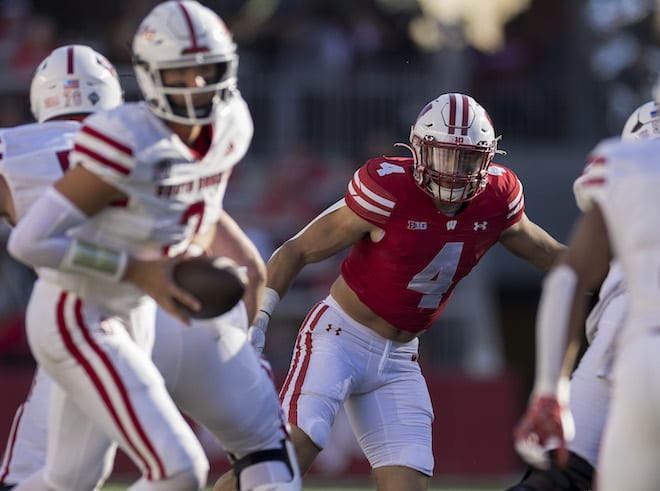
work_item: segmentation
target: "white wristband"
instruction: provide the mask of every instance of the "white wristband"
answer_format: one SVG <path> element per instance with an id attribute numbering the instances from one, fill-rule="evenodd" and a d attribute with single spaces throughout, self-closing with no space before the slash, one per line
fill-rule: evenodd
<path id="1" fill-rule="evenodd" d="M 566 265 L 560 265 L 552 270 L 545 278 L 537 315 L 536 326 L 536 374 L 534 386 L 535 395 L 548 396 L 546 395 L 562 396 L 561 372 L 567 346 L 570 317 L 575 292 L 577 284 L 577 274 L 572 268 Z"/>
<path id="2" fill-rule="evenodd" d="M 276 290 L 266 287 L 264 291 L 262 302 L 261 306 L 259 310 L 265 313 L 270 317 L 275 307 L 280 300 L 280 296 Z"/>

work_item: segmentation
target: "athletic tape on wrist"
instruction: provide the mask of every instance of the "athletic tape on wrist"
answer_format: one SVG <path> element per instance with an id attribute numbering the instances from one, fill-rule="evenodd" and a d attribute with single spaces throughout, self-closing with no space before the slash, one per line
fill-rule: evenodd
<path id="1" fill-rule="evenodd" d="M 267 314 L 270 318 L 273 311 L 275 307 L 280 300 L 280 296 L 276 290 L 266 287 L 264 291 L 262 302 L 260 310 Z"/>
<path id="2" fill-rule="evenodd" d="M 70 244 L 62 260 L 61 266 L 61 270 L 76 272 L 90 275 L 114 282 L 118 282 L 123 278 L 128 262 L 128 255 L 126 252 L 99 245 L 79 239 L 73 239 Z"/>

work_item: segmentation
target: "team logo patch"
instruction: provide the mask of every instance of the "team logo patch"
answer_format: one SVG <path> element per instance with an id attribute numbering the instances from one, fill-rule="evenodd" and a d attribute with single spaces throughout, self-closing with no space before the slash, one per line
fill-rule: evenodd
<path id="1" fill-rule="evenodd" d="M 427 230 L 428 228 L 428 224 L 426 221 L 422 221 L 408 220 L 407 229 L 410 230 Z"/>
<path id="2" fill-rule="evenodd" d="M 450 220 L 446 222 L 446 230 L 448 231 L 452 231 L 456 229 L 457 225 L 457 220 Z"/>
<path id="3" fill-rule="evenodd" d="M 166 179 L 170 176 L 171 172 L 171 168 L 174 162 L 170 160 L 162 160 L 158 162 L 153 166 L 153 180 L 160 181 Z"/>
<path id="4" fill-rule="evenodd" d="M 95 92 L 91 92 L 88 96 L 88 99 L 92 105 L 96 105 L 100 100 L 100 99 L 99 95 Z"/>

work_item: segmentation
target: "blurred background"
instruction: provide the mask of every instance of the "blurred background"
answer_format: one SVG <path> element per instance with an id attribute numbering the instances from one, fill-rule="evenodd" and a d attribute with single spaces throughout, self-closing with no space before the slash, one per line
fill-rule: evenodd
<path id="1" fill-rule="evenodd" d="M 392 144 L 407 141 L 409 128 L 425 103 L 450 90 L 470 94 L 488 110 L 506 155 L 495 160 L 515 170 L 524 186 L 528 216 L 564 242 L 577 212 L 570 187 L 580 172 L 587 152 L 599 140 L 619 133 L 627 116 L 650 97 L 660 64 L 660 0 L 208 0 L 201 2 L 217 11 L 233 32 L 240 54 L 239 86 L 252 111 L 256 126 L 254 141 L 246 159 L 237 167 L 225 200 L 228 209 L 251 236 L 265 257 L 319 212 L 342 196 L 353 172 L 369 157 L 404 154 Z M 457 290 L 441 320 L 421 340 L 421 358 L 434 396 L 438 473 L 488 475 L 516 471 L 520 465 L 511 448 L 510 431 L 526 400 L 533 371 L 533 325 L 542 274 L 496 246 Z M 120 0 L 93 2 L 78 0 L 0 0 L 0 128 L 31 121 L 27 92 L 34 68 L 55 46 L 83 42 L 105 54 L 117 66 L 129 101 L 140 97 L 130 64 L 130 41 L 139 22 L 157 2 L 150 0 Z M 24 336 L 22 317 L 33 279 L 32 273 L 11 260 L 2 248 L 0 258 L 0 392 L 21 401 L 33 364 Z M 285 373 L 298 326 L 308 309 L 326 294 L 337 273 L 341 257 L 308 267 L 274 314 L 267 351 L 277 374 Z M 354 463 L 337 463 L 352 443 L 338 429 L 339 452 L 327 456 L 324 473 L 341 473 Z M 16 406 L 5 398 L 0 413 L 0 428 L 3 432 Z M 7 228 L 0 228 L 0 240 L 6 240 Z"/>

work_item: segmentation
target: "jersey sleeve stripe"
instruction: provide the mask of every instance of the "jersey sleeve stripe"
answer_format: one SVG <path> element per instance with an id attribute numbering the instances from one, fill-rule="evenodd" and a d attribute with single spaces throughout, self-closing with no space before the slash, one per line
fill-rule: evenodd
<path id="1" fill-rule="evenodd" d="M 524 200 L 520 200 L 515 208 L 508 213 L 506 217 L 507 220 L 519 213 L 520 211 L 524 206 Z"/>
<path id="2" fill-rule="evenodd" d="M 126 154 L 131 157 L 133 156 L 133 152 L 131 148 L 127 146 L 120 143 L 95 129 L 85 125 L 81 129 L 81 133 L 88 135 L 94 139 L 99 140 L 115 148 L 119 151 Z"/>
<path id="3" fill-rule="evenodd" d="M 595 176 L 586 179 L 580 182 L 581 185 L 586 187 L 595 186 L 599 186 L 605 184 L 607 180 L 606 177 L 602 176 Z"/>
<path id="4" fill-rule="evenodd" d="M 519 206 L 519 201 L 524 201 L 523 194 L 523 189 L 522 185 L 518 179 L 517 183 L 518 187 L 518 192 L 513 200 L 509 202 L 508 207 L 509 209 L 516 208 Z"/>
<path id="5" fill-rule="evenodd" d="M 361 197 L 355 190 L 353 183 L 349 183 L 349 190 L 350 198 L 352 198 L 353 202 L 363 208 L 366 212 L 373 213 L 387 217 L 391 216 L 391 211 L 387 211 L 371 204 L 366 200 Z"/>
<path id="6" fill-rule="evenodd" d="M 523 187 L 521 182 L 516 178 L 516 183 L 518 190 L 517 194 L 508 204 L 509 213 L 505 216 L 507 220 L 517 215 L 524 207 L 524 200 Z"/>
<path id="7" fill-rule="evenodd" d="M 89 157 L 98 163 L 104 166 L 109 167 L 113 169 L 121 174 L 126 175 L 130 174 L 130 169 L 113 160 L 111 160 L 88 148 L 76 143 L 74 146 L 74 151 L 85 155 Z"/>
<path id="8" fill-rule="evenodd" d="M 394 209 L 395 202 L 382 196 L 378 194 L 372 190 L 365 184 L 364 184 L 360 178 L 359 171 L 354 174 L 353 181 L 356 187 L 356 191 L 364 194 L 368 198 L 372 201 L 384 208 Z"/>

